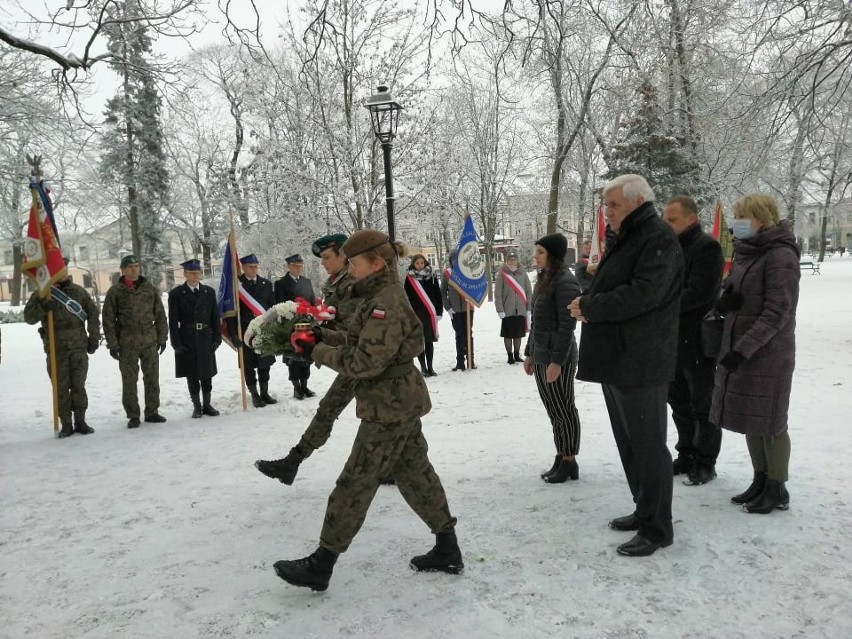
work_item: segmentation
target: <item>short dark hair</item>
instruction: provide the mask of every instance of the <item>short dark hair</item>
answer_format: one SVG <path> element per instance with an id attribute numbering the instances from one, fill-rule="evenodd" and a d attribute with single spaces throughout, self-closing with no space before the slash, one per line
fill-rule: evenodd
<path id="1" fill-rule="evenodd" d="M 697 205 L 694 199 L 685 195 L 678 195 L 672 198 L 666 203 L 666 207 L 672 204 L 678 204 L 688 214 L 692 214 L 697 217 L 699 213 Z"/>

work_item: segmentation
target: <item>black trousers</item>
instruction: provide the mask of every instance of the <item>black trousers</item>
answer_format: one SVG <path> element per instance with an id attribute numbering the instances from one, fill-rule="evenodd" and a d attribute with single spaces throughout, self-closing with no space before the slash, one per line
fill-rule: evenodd
<path id="1" fill-rule="evenodd" d="M 668 402 L 672 410 L 672 418 L 678 431 L 678 441 L 675 447 L 680 456 L 692 456 L 698 464 L 714 467 L 720 450 L 722 438 L 721 429 L 712 424 L 709 420 L 716 364 L 713 359 L 705 359 L 696 367 L 678 369 L 674 380 L 668 387 Z"/>
<path id="2" fill-rule="evenodd" d="M 310 376 L 311 371 L 309 362 L 292 362 L 288 364 L 289 380 L 295 385 L 305 386 Z"/>
<path id="3" fill-rule="evenodd" d="M 211 378 L 203 379 L 200 380 L 196 377 L 187 377 L 187 384 L 189 392 L 191 396 L 197 396 L 202 391 L 209 394 L 212 390 L 212 382 Z"/>
<path id="4" fill-rule="evenodd" d="M 673 486 L 672 461 L 666 442 L 667 419 L 666 400 L 668 384 L 642 387 L 625 387 L 603 384 L 602 388 L 614 435 L 625 474 L 636 506 L 635 513 L 640 523 L 639 534 L 649 540 L 657 542 L 673 540 L 673 533 L 671 507 Z"/>
<path id="5" fill-rule="evenodd" d="M 269 382 L 270 378 L 270 367 L 256 368 L 246 366 L 244 375 L 245 381 L 248 386 L 257 385 L 258 378 L 262 385 L 265 382 Z"/>
<path id="6" fill-rule="evenodd" d="M 466 311 L 462 312 L 454 312 L 451 318 L 451 322 L 455 333 L 455 338 L 457 362 L 464 362 L 467 356 L 467 326 Z M 474 311 L 470 310 L 471 324 L 471 333 L 473 327 Z"/>

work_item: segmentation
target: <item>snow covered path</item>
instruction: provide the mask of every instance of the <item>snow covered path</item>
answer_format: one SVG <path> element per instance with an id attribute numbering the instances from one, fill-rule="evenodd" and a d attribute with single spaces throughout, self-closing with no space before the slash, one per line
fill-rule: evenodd
<path id="1" fill-rule="evenodd" d="M 117 365 L 102 347 L 92 359 L 89 378 L 91 436 L 53 440 L 43 355 L 34 326 L 4 325 L 0 388 L 0 638 L 57 638 L 366 637 L 374 638 L 705 637 L 852 637 L 852 466 L 848 458 L 852 443 L 852 260 L 835 258 L 823 264 L 821 276 L 803 275 L 798 317 L 798 352 L 791 411 L 790 512 L 747 516 L 728 501 L 752 479 L 744 438 L 726 432 L 715 481 L 701 488 L 674 484 L 675 544 L 649 558 L 620 558 L 614 548 L 628 537 L 607 528 L 609 518 L 629 513 L 632 507 L 598 386 L 578 382 L 577 393 L 583 426 L 579 482 L 547 486 L 537 476 L 552 460 L 552 438 L 532 380 L 518 366 L 506 366 L 494 306 L 486 305 L 475 317 L 478 370 L 452 374 L 452 330 L 445 318 L 436 352 L 438 377 L 428 380 L 435 409 L 423 420 L 432 460 L 447 489 L 466 563 L 463 576 L 417 575 L 407 567 L 409 557 L 430 548 L 433 538 L 392 487 L 381 487 L 362 531 L 338 564 L 328 592 L 320 595 L 283 584 L 270 569 L 276 559 L 302 557 L 315 548 L 327 497 L 350 448 L 355 426 L 354 407 L 348 409 L 327 446 L 306 462 L 292 488 L 264 478 L 251 465 L 256 458 L 278 456 L 296 442 L 318 400 L 293 401 L 282 365 L 272 368 L 278 406 L 240 411 L 235 359 L 221 351 L 213 401 L 223 416 L 192 421 L 184 381 L 172 379 L 173 359 L 167 351 L 161 366 L 162 409 L 169 423 L 126 430 Z M 321 392 L 331 381 L 329 371 L 313 374 L 311 386 Z"/>

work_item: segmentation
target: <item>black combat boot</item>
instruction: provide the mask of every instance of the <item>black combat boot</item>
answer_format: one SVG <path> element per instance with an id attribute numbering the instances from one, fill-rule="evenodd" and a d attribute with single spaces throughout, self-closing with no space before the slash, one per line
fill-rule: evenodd
<path id="1" fill-rule="evenodd" d="M 410 566 L 417 571 L 438 571 L 453 574 L 458 574 L 462 572 L 464 566 L 454 527 L 436 534 L 436 544 L 427 554 L 413 557 L 410 562 Z"/>
<path id="2" fill-rule="evenodd" d="M 281 560 L 274 563 L 274 570 L 279 577 L 294 586 L 307 587 L 314 591 L 325 591 L 328 586 L 338 554 L 319 546 L 316 551 L 307 557 L 296 560 Z"/>
<path id="3" fill-rule="evenodd" d="M 556 454 L 552 467 L 548 470 L 544 472 L 540 475 L 543 480 L 548 476 L 556 472 L 560 465 L 562 460 L 562 456 L 560 454 Z"/>
<path id="4" fill-rule="evenodd" d="M 91 434 L 95 432 L 93 428 L 88 425 L 85 420 L 85 413 L 81 412 L 75 413 L 74 426 L 74 432 L 83 435 Z"/>
<path id="5" fill-rule="evenodd" d="M 154 414 L 146 416 L 144 419 L 145 422 L 152 423 L 164 423 L 168 420 L 166 418 L 158 413 L 154 413 Z"/>
<path id="6" fill-rule="evenodd" d="M 740 505 L 750 502 L 757 498 L 764 490 L 767 479 L 766 473 L 759 471 L 755 471 L 753 481 L 749 487 L 743 492 L 732 497 L 731 499 L 732 503 Z"/>
<path id="7" fill-rule="evenodd" d="M 298 381 L 293 381 L 294 391 L 294 398 L 298 400 L 303 400 L 305 397 L 305 395 L 300 382 Z"/>
<path id="8" fill-rule="evenodd" d="M 694 464 L 694 460 L 692 456 L 679 454 L 677 458 L 673 462 L 673 475 L 683 474 L 688 475 L 693 468 Z"/>
<path id="9" fill-rule="evenodd" d="M 63 422 L 60 430 L 57 435 L 58 438 L 66 438 L 71 436 L 75 433 L 70 422 Z"/>
<path id="10" fill-rule="evenodd" d="M 756 498 L 742 506 L 745 512 L 756 514 L 767 514 L 771 512 L 775 509 L 786 510 L 789 508 L 789 494 L 785 487 L 784 483 L 779 480 L 767 479 L 766 485 L 762 493 Z"/>
<path id="11" fill-rule="evenodd" d="M 462 359 L 457 359 L 457 361 L 456 366 L 451 370 L 456 371 L 464 371 L 466 367 L 464 358 L 460 358 Z"/>
<path id="12" fill-rule="evenodd" d="M 309 398 L 314 397 L 316 393 L 308 388 L 307 383 L 307 378 L 303 378 L 301 381 L 301 389 L 304 397 Z"/>
<path id="13" fill-rule="evenodd" d="M 702 464 L 696 462 L 691 470 L 687 475 L 687 479 L 683 481 L 683 485 L 690 485 L 694 486 L 703 485 L 715 479 L 717 475 L 715 470 L 715 466 Z"/>
<path id="14" fill-rule="evenodd" d="M 561 458 L 559 467 L 552 473 L 543 477 L 544 481 L 548 483 L 563 483 L 569 479 L 577 480 L 579 476 L 578 466 L 576 459 L 569 461 L 562 459 Z"/>
<path id="15" fill-rule="evenodd" d="M 269 383 L 268 381 L 260 381 L 260 398 L 265 404 L 269 405 L 276 404 L 277 400 L 270 396 L 268 391 Z"/>
<path id="16" fill-rule="evenodd" d="M 211 391 L 203 391 L 203 402 L 202 411 L 204 415 L 215 417 L 220 415 L 220 412 L 214 408 L 211 404 Z"/>
<path id="17" fill-rule="evenodd" d="M 249 384 L 247 386 L 252 399 L 252 405 L 259 408 L 265 406 L 266 404 L 259 394 L 257 388 L 257 384 Z"/>
<path id="18" fill-rule="evenodd" d="M 192 418 L 201 418 L 203 414 L 201 403 L 200 399 L 198 394 L 191 394 L 191 398 L 193 405 Z"/>

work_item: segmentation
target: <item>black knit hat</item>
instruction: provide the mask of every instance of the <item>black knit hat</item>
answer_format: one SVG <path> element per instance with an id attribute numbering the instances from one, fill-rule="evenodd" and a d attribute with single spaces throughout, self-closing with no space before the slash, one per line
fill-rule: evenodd
<path id="1" fill-rule="evenodd" d="M 567 253 L 567 238 L 559 232 L 542 237 L 534 243 L 540 245 L 547 251 L 547 253 L 551 256 L 558 259 L 563 260 Z"/>

